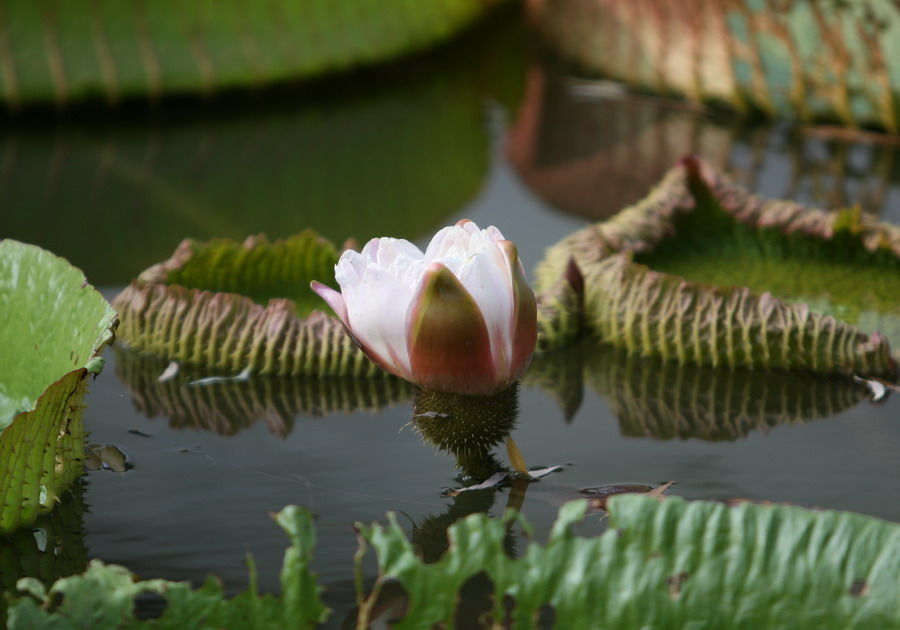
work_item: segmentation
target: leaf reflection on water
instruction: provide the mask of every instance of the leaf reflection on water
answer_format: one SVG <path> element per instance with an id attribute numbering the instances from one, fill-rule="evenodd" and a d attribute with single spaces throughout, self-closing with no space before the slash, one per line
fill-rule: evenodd
<path id="1" fill-rule="evenodd" d="M 866 386 L 846 377 L 816 375 L 795 371 L 737 369 L 725 370 L 633 356 L 619 350 L 585 339 L 578 346 L 538 357 L 525 379 L 526 383 L 540 387 L 555 397 L 568 418 L 574 416 L 573 405 L 582 399 L 585 382 L 608 401 L 619 422 L 622 435 L 649 437 L 662 440 L 695 438 L 706 441 L 732 441 L 744 438 L 756 430 L 764 431 L 783 424 L 797 424 L 828 417 L 858 404 L 868 398 Z"/>
<path id="2" fill-rule="evenodd" d="M 333 412 L 361 409 L 373 411 L 401 403 L 408 393 L 405 383 L 395 378 L 365 378 L 359 379 L 325 378 L 250 377 L 246 374 L 235 377 L 210 376 L 208 371 L 200 371 L 182 366 L 170 379 L 160 380 L 158 375 L 169 371 L 166 361 L 116 347 L 116 375 L 128 391 L 137 409 L 148 417 L 165 416 L 172 427 L 210 430 L 220 435 L 234 435 L 259 421 L 264 422 L 272 433 L 284 438 L 292 431 L 295 415 L 321 416 Z"/>

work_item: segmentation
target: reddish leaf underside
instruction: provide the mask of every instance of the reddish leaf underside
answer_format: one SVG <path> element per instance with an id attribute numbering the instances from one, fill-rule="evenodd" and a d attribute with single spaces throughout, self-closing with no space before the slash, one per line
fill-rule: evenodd
<path id="1" fill-rule="evenodd" d="M 474 299 L 450 270 L 440 263 L 434 263 L 426 273 L 425 279 L 414 301 L 413 310 L 410 314 L 407 328 L 412 372 L 417 383 L 425 389 L 462 394 L 481 394 L 496 391 L 498 385 L 492 359 L 488 330 L 483 317 Z"/>

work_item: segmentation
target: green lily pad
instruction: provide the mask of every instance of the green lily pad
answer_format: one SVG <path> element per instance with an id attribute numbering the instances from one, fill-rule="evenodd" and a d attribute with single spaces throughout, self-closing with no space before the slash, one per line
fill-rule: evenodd
<path id="1" fill-rule="evenodd" d="M 108 0 L 65 2 L 48 12 L 26 0 L 14 0 L 4 5 L 4 23 L 15 28 L 5 28 L 0 77 L 0 100 L 12 107 L 36 103 L 55 103 L 58 107 L 86 99 L 102 99 L 112 104 L 127 98 L 156 99 L 164 95 L 205 94 L 239 87 L 259 89 L 263 85 L 316 77 L 394 59 L 444 41 L 485 15 L 497 2 L 480 0 L 447 0 L 435 3 L 395 0 L 387 3 L 374 0 L 347 0 L 339 5 L 325 0 L 311 0 L 298 4 L 264 0 L 216 3 L 214 10 L 201 4 L 185 4 L 172 0 L 160 0 L 146 4 Z"/>
<path id="2" fill-rule="evenodd" d="M 12 125 L 0 139 L 3 170 L 0 234 L 39 245 L 71 260 L 98 286 L 124 285 L 147 267 L 166 258 L 185 235 L 200 240 L 225 237 L 240 240 L 253 233 L 265 233 L 271 238 L 285 238 L 309 226 L 338 244 L 351 236 L 361 244 L 374 237 L 386 235 L 414 240 L 434 232 L 478 193 L 486 178 L 491 155 L 489 134 L 481 124 L 486 99 L 505 101 L 513 109 L 525 73 L 521 45 L 504 29 L 491 28 L 408 72 L 387 71 L 376 76 L 355 77 L 290 98 L 261 98 L 197 108 L 192 114 L 177 107 L 160 116 L 100 116 L 96 124 Z M 104 247 L 83 247 L 84 242 L 102 242 Z M 52 218 L 52 229 L 35 217 Z"/>
<path id="3" fill-rule="evenodd" d="M 406 616 L 392 628 L 426 628 L 453 621 L 462 585 L 483 571 L 494 585 L 493 610 L 485 615 L 487 621 L 518 629 L 535 628 L 542 608 L 551 605 L 554 627 L 567 628 L 805 628 L 894 627 L 900 615 L 900 526 L 877 519 L 847 512 L 815 511 L 791 506 L 727 505 L 625 494 L 609 499 L 610 530 L 593 540 L 576 536 L 571 527 L 585 517 L 587 501 L 575 501 L 564 506 L 545 546 L 532 542 L 513 559 L 506 554 L 509 523 L 517 520 L 529 531 L 523 518 L 508 514 L 496 521 L 483 514 L 468 516 L 449 528 L 450 551 L 433 564 L 424 564 L 392 513 L 388 525 L 359 526 L 360 538 L 375 549 L 380 573 L 372 593 L 361 607 L 363 622 L 357 627 L 364 627 L 381 588 L 397 579 L 406 591 Z M 509 610 L 504 595 L 514 600 Z"/>
<path id="4" fill-rule="evenodd" d="M 739 221 L 721 222 L 726 214 L 713 198 L 707 203 L 701 203 L 695 212 L 677 217 L 673 222 L 674 236 L 664 239 L 653 250 L 636 255 L 635 260 L 653 269 L 690 280 L 720 286 L 737 285 L 746 287 L 758 295 L 767 292 L 788 303 L 806 303 L 812 311 L 839 319 L 869 334 L 879 331 L 895 347 L 900 347 L 900 259 L 888 243 L 900 241 L 900 230 L 883 223 L 885 241 L 872 252 L 859 247 L 864 218 L 858 207 L 839 210 L 831 215 L 834 223 L 823 230 L 824 240 L 795 232 L 786 236 L 777 226 L 755 229 Z"/>
<path id="5" fill-rule="evenodd" d="M 40 248 L 4 239 L 0 244 L 0 343 L 6 359 L 0 363 L 0 495 L 0 532 L 9 532 L 33 522 L 39 514 L 50 510 L 66 487 L 81 474 L 84 432 L 81 414 L 88 373 L 98 373 L 102 368 L 101 350 L 112 341 L 117 322 L 115 312 L 97 291 L 88 284 L 82 273 L 64 260 Z"/>
<path id="6" fill-rule="evenodd" d="M 539 287 L 551 295 L 568 262 L 573 259 L 585 277 L 584 325 L 601 339 L 635 354 L 717 367 L 765 367 L 843 373 L 895 374 L 897 361 L 883 332 L 867 331 L 835 318 L 834 314 L 851 316 L 871 294 L 879 294 L 883 301 L 868 304 L 866 314 L 880 309 L 889 330 L 894 327 L 900 301 L 889 293 L 896 280 L 886 280 L 900 269 L 900 229 L 853 210 L 826 212 L 786 201 L 767 200 L 748 193 L 699 160 L 690 157 L 675 167 L 643 201 L 618 213 L 613 219 L 578 231 L 551 248 L 538 270 Z M 809 263 L 808 275 L 820 275 L 820 288 L 828 285 L 829 271 L 851 276 L 855 289 L 849 296 L 834 292 L 827 297 L 796 280 L 800 267 Z M 700 267 L 709 270 L 704 278 L 722 280 L 731 269 L 731 283 L 715 285 L 665 272 L 667 268 L 695 273 Z M 751 277 L 754 287 L 742 286 L 750 258 L 766 273 L 779 272 L 782 279 Z M 549 315 L 541 330 L 553 330 L 553 312 Z M 867 319 L 859 314 L 854 320 L 861 326 Z M 737 262 L 718 264 L 730 256 Z M 887 292 L 877 285 L 888 281 Z M 703 266 L 693 262 L 705 256 Z"/>
<path id="7" fill-rule="evenodd" d="M 199 630 L 211 628 L 274 630 L 285 628 L 315 628 L 329 613 L 320 598 L 321 588 L 309 568 L 315 543 L 315 531 L 312 514 L 304 508 L 289 505 L 273 516 L 292 542 L 286 550 L 281 575 L 281 597 L 257 593 L 255 563 L 249 558 L 250 587 L 230 600 L 226 598 L 222 584 L 212 576 L 199 588 L 195 589 L 187 582 L 174 582 L 161 579 L 139 580 L 125 567 L 105 564 L 94 559 L 83 574 L 57 580 L 49 588 L 34 578 L 19 579 L 17 586 L 22 595 L 11 603 L 8 624 L 9 630 L 41 628 L 109 630 L 147 628 L 179 630 Z M 135 618 L 135 599 L 146 592 L 166 598 L 166 607 L 160 619 L 140 620 Z"/>
<path id="8" fill-rule="evenodd" d="M 244 372 L 279 376 L 368 376 L 385 373 L 367 359 L 347 334 L 337 319 L 314 309 L 320 302 L 309 287 L 310 280 L 333 277 L 338 248 L 309 230 L 285 240 L 272 242 L 262 237 L 251 237 L 242 244 L 224 238 L 203 243 L 186 239 L 169 260 L 149 268 L 115 298 L 114 305 L 121 315 L 120 338 L 133 350 L 207 370 L 207 376 L 221 375 L 234 377 Z"/>
<path id="9" fill-rule="evenodd" d="M 517 524 L 528 534 L 531 530 L 525 518 L 511 510 L 498 520 L 473 511 L 489 508 L 494 495 L 472 492 L 444 514 L 413 526 L 412 542 L 392 512 L 387 526 L 357 524 L 361 546 L 357 555 L 359 628 L 369 627 L 379 605 L 382 611 L 403 611 L 394 628 L 430 628 L 438 624 L 451 626 L 473 577 L 494 595 L 480 621 L 520 629 L 538 627 L 538 613 L 551 606 L 555 627 L 578 629 L 658 627 L 793 629 L 891 628 L 900 616 L 900 525 L 853 513 L 811 510 L 792 506 L 698 502 L 623 493 L 609 498 L 610 529 L 600 536 L 587 539 L 573 534 L 573 525 L 585 518 L 589 503 L 584 499 L 564 505 L 546 543 L 515 544 Z M 282 596 L 258 595 L 253 561 L 250 562 L 250 587 L 229 600 L 214 577 L 195 590 L 189 584 L 156 579 L 139 581 L 126 568 L 93 561 L 85 574 L 57 580 L 49 589 L 30 577 L 17 582 L 21 596 L 10 602 L 9 630 L 39 627 L 112 629 L 117 628 L 252 628 L 314 627 L 329 615 L 320 598 L 321 589 L 309 569 L 316 536 L 311 512 L 290 505 L 275 517 L 291 539 L 281 574 Z M 163 596 L 168 602 L 160 619 L 135 620 L 134 599 L 147 591 Z M 368 544 L 374 549 L 380 572 L 371 593 L 362 592 L 362 568 Z"/>
<path id="10" fill-rule="evenodd" d="M 849 512 L 811 510 L 792 506 L 698 502 L 623 493 L 609 498 L 610 529 L 598 538 L 576 537 L 572 527 L 587 515 L 588 500 L 573 501 L 563 507 L 546 543 L 515 544 L 517 526 L 530 533 L 528 522 L 511 510 L 498 520 L 471 510 L 489 508 L 494 495 L 472 493 L 441 516 L 414 526 L 411 541 L 392 513 L 387 526 L 357 524 L 362 550 L 355 556 L 361 577 L 367 544 L 374 548 L 380 573 L 368 596 L 358 582 L 360 607 L 357 627 L 368 627 L 377 610 L 403 612 L 392 628 L 427 628 L 452 624 L 474 576 L 480 588 L 495 593 L 479 622 L 520 629 L 539 627 L 539 613 L 550 606 L 555 626 L 574 629 L 659 627 L 793 629 L 892 628 L 900 615 L 900 525 Z M 195 590 L 187 583 L 155 579 L 139 581 L 126 568 L 93 561 L 85 574 L 61 579 L 48 588 L 30 577 L 17 581 L 21 596 L 10 602 L 9 630 L 39 627 L 112 629 L 117 628 L 252 628 L 314 627 L 329 615 L 319 598 L 321 590 L 309 568 L 316 537 L 311 512 L 290 505 L 275 517 L 291 539 L 281 574 L 282 596 L 258 595 L 253 561 L 250 562 L 250 587 L 229 600 L 214 577 Z M 160 619 L 135 620 L 134 599 L 147 591 L 164 597 L 168 602 Z M 452 522 L 445 538 L 442 524 Z"/>

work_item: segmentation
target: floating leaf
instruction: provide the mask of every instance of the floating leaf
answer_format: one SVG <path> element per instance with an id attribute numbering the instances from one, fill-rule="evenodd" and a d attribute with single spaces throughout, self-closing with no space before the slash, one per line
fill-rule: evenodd
<path id="1" fill-rule="evenodd" d="M 159 0 L 146 5 L 103 0 L 93 3 L 71 1 L 55 7 L 51 17 L 25 0 L 14 0 L 4 5 L 4 23 L 16 26 L 4 33 L 0 99 L 13 107 L 27 103 L 54 103 L 60 107 L 77 100 L 103 98 L 113 104 L 122 99 L 138 97 L 155 99 L 163 95 L 208 94 L 237 87 L 251 88 L 298 79 L 305 79 L 389 60 L 445 40 L 486 13 L 495 2 L 476 0 L 453 0 L 437 3 L 401 2 L 382 3 L 375 0 L 348 0 L 339 7 L 327 1 L 285 5 L 272 0 L 258 0 L 249 5 L 232 2 L 218 3 L 214 10 L 170 0 Z M 33 63 L 34 58 L 47 59 L 47 63 Z"/>
<path id="2" fill-rule="evenodd" d="M 478 123 L 486 98 L 496 98 L 498 83 L 483 76 L 495 64 L 485 65 L 498 40 L 493 36 L 469 42 L 435 73 L 428 63 L 415 72 L 341 83 L 297 99 L 259 99 L 250 107 L 200 107 L 185 120 L 166 116 L 137 120 L 105 115 L 86 133 L 81 125 L 59 125 L 50 135 L 39 125 L 12 125 L 0 137 L 3 171 L 0 234 L 37 244 L 73 260 L 96 285 L 123 285 L 148 266 L 170 256 L 173 244 L 188 234 L 199 240 L 221 237 L 240 239 L 258 231 L 281 239 L 308 227 L 338 243 L 353 235 L 359 243 L 384 234 L 413 240 L 433 231 L 479 192 L 489 168 L 490 136 Z M 53 217 L 53 231 L 34 217 Z M 510 56 L 520 57 L 518 47 L 506 44 Z M 103 242 L 103 247 L 84 247 L 84 242 Z"/>
<path id="3" fill-rule="evenodd" d="M 510 522 L 524 518 L 508 515 L 497 521 L 479 513 L 459 521 L 449 529 L 450 549 L 438 562 L 423 564 L 392 514 L 387 525 L 358 526 L 361 539 L 374 547 L 380 566 L 374 594 L 386 583 L 397 579 L 408 594 L 408 614 L 395 628 L 426 628 L 452 622 L 460 589 L 467 579 L 482 572 L 494 583 L 494 608 L 484 621 L 522 629 L 535 627 L 540 610 L 547 604 L 553 607 L 554 627 L 571 629 L 642 627 L 751 628 L 802 628 L 893 627 L 900 616 L 900 525 L 851 513 L 744 504 L 736 507 L 671 498 L 664 500 L 630 493 L 610 499 L 610 531 L 593 540 L 575 536 L 571 527 L 585 516 L 587 501 L 571 502 L 562 509 L 545 547 L 531 542 L 518 558 L 508 557 L 504 543 Z M 357 627 L 365 627 L 371 599 L 366 601 Z M 503 595 L 513 598 L 512 609 L 508 613 Z"/>
<path id="4" fill-rule="evenodd" d="M 517 524 L 530 531 L 524 518 L 510 511 L 499 520 L 470 512 L 491 507 L 494 492 L 459 494 L 448 512 L 414 526 L 412 544 L 392 513 L 388 525 L 357 526 L 361 542 L 373 546 L 379 563 L 379 577 L 369 598 L 362 594 L 358 627 L 365 628 L 378 606 L 393 601 L 407 614 L 394 628 L 430 628 L 437 624 L 452 624 L 462 587 L 474 576 L 483 574 L 496 595 L 480 621 L 524 629 L 535 627 L 541 610 L 551 605 L 555 627 L 573 628 L 668 627 L 790 629 L 890 628 L 900 616 L 900 526 L 863 515 L 783 506 L 737 505 L 667 499 L 631 494 L 610 498 L 610 530 L 597 538 L 576 537 L 571 528 L 587 514 L 587 500 L 564 505 L 545 545 L 532 542 L 518 554 L 509 530 Z M 137 581 L 127 569 L 94 561 L 83 575 L 59 580 L 49 588 L 31 578 L 18 581 L 21 596 L 10 603 L 9 630 L 42 627 L 111 630 L 118 628 L 258 628 L 313 627 L 328 615 L 309 565 L 315 540 L 312 517 L 308 510 L 289 506 L 276 517 L 291 539 L 281 576 L 282 597 L 256 594 L 254 564 L 250 562 L 251 586 L 229 601 L 214 578 L 195 591 L 188 584 L 159 580 Z M 159 620 L 135 620 L 134 597 L 146 591 L 164 596 L 167 606 Z M 396 580 L 405 591 L 379 600 Z M 446 539 L 444 524 L 455 521 Z"/>
<path id="5" fill-rule="evenodd" d="M 579 492 L 587 497 L 590 509 L 607 510 L 609 500 L 614 496 L 635 493 L 658 497 L 662 496 L 675 483 L 670 481 L 655 487 L 642 484 L 617 484 L 583 489 Z"/>
<path id="6" fill-rule="evenodd" d="M 313 278 L 331 277 L 339 254 L 335 246 L 308 230 L 287 240 L 270 242 L 263 237 L 250 237 L 242 244 L 223 239 L 200 243 L 185 239 L 170 259 L 148 269 L 113 301 L 121 316 L 120 338 L 134 350 L 231 376 L 249 369 L 249 373 L 286 376 L 383 376 L 383 372 L 368 360 L 345 333 L 339 321 L 313 309 L 318 300 L 308 287 Z"/>
<path id="7" fill-rule="evenodd" d="M 286 551 L 281 578 L 281 597 L 256 593 L 255 565 L 250 561 L 250 587 L 230 600 L 226 599 L 223 587 L 216 579 L 210 578 L 196 591 L 186 582 L 173 582 L 159 579 L 140 581 L 126 568 L 94 560 L 83 574 L 58 580 L 48 589 L 42 583 L 31 578 L 19 579 L 18 588 L 23 595 L 12 603 L 8 620 L 8 630 L 24 630 L 34 628 L 113 630 L 126 627 L 180 630 L 198 630 L 210 628 L 253 628 L 261 630 L 280 630 L 284 628 L 314 628 L 329 614 L 319 598 L 321 589 L 309 569 L 315 537 L 311 513 L 306 509 L 290 506 L 273 516 L 292 541 Z M 160 619 L 138 621 L 134 616 L 135 598 L 144 593 L 154 593 L 166 598 L 166 607 Z"/>
<path id="8" fill-rule="evenodd" d="M 533 24 L 559 54 L 593 73 L 622 81 L 640 89 L 682 96 L 694 101 L 728 105 L 740 111 L 789 116 L 806 121 L 838 122 L 854 127 L 875 125 L 893 133 L 900 130 L 900 111 L 897 107 L 900 85 L 893 61 L 900 52 L 896 35 L 900 24 L 900 8 L 888 0 L 872 0 L 865 2 L 757 2 L 750 0 L 688 0 L 676 3 L 641 0 L 602 3 L 549 0 L 535 5 Z"/>
<path id="9" fill-rule="evenodd" d="M 853 212 L 829 213 L 788 202 L 764 200 L 734 185 L 696 158 L 686 158 L 642 201 L 605 222 L 578 231 L 551 248 L 537 271 L 540 293 L 551 292 L 573 257 L 585 279 L 585 326 L 599 338 L 635 354 L 717 367 L 740 367 L 798 369 L 820 372 L 891 374 L 898 368 L 886 338 L 878 332 L 866 333 L 833 317 L 813 312 L 815 304 L 793 303 L 739 286 L 715 286 L 656 271 L 636 261 L 671 252 L 692 252 L 695 245 L 708 247 L 724 242 L 721 249 L 752 251 L 762 258 L 815 257 L 900 271 L 900 229 L 866 216 L 853 223 Z"/>
<path id="10" fill-rule="evenodd" d="M 39 514 L 50 510 L 64 491 L 82 472 L 84 430 L 81 415 L 88 374 L 102 370 L 102 350 L 112 339 L 117 320 L 114 311 L 98 292 L 88 284 L 82 273 L 63 260 L 40 248 L 4 239 L 0 244 L 0 346 L 4 351 L 4 359 L 0 364 L 0 533 L 7 533 L 34 522 Z"/>

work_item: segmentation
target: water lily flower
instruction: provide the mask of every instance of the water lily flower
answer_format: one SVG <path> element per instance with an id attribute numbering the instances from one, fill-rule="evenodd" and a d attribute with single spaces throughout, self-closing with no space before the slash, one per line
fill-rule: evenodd
<path id="1" fill-rule="evenodd" d="M 360 252 L 345 250 L 334 270 L 341 293 L 317 282 L 310 283 L 314 291 L 330 305 L 355 341 L 370 359 L 389 372 L 429 390 L 466 395 L 488 395 L 503 390 L 521 376 L 529 363 L 536 344 L 536 304 L 514 244 L 492 226 L 483 230 L 467 219 L 438 231 L 424 253 L 407 240 L 383 237 L 370 240 Z"/>

